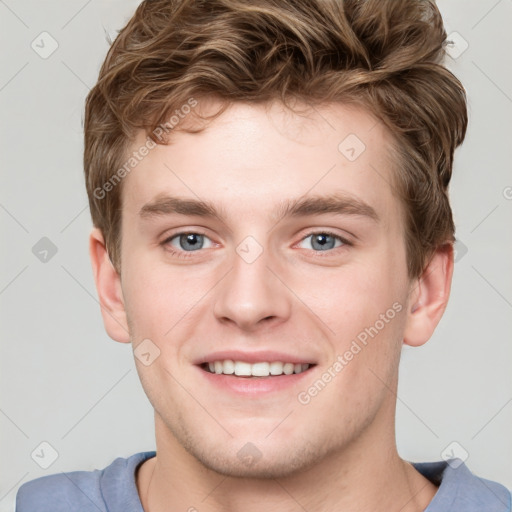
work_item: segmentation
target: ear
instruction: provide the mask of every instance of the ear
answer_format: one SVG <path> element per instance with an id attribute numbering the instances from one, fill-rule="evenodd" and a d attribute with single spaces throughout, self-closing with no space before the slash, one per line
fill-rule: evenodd
<path id="1" fill-rule="evenodd" d="M 406 325 L 404 335 L 404 343 L 411 346 L 421 346 L 430 339 L 446 308 L 450 293 L 453 272 L 454 256 L 452 244 L 446 244 L 436 250 L 432 258 L 420 278 L 414 280 L 411 284 L 411 289 L 409 297 Z"/>
<path id="2" fill-rule="evenodd" d="M 104 325 L 108 335 L 114 340 L 119 342 L 126 343 L 130 342 L 129 330 L 122 292 L 120 275 L 115 269 L 111 262 L 107 252 L 102 232 L 98 228 L 94 228 L 91 233 L 89 239 L 89 252 L 92 265 L 94 278 L 101 308 Z"/>

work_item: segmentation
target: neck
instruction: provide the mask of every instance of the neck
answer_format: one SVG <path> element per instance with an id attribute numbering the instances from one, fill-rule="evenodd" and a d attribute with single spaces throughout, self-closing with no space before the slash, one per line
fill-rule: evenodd
<path id="1" fill-rule="evenodd" d="M 399 510 L 403 512 L 416 512 L 425 510 L 438 488 L 415 470 L 412 465 L 402 460 L 397 453 L 394 435 L 394 423 L 379 422 L 378 418 L 349 446 L 332 453 L 314 466 L 282 478 L 264 479 L 242 478 L 222 475 L 207 468 L 181 446 L 167 428 L 159 416 L 155 415 L 157 447 L 157 456 L 143 464 L 137 475 L 137 486 L 145 512 L 162 512 L 170 509 L 209 512 L 259 511 L 263 508 L 278 509 L 287 512 L 321 510 L 325 512 L 344 510 L 375 511 Z"/>

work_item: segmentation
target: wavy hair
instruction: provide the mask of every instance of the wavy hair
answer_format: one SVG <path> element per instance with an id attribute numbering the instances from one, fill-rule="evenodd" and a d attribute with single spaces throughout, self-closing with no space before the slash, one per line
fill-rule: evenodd
<path id="1" fill-rule="evenodd" d="M 119 272 L 121 267 L 120 250 L 122 182 L 101 197 L 94 193 L 114 176 L 126 158 L 135 134 L 142 129 L 154 142 L 169 143 L 154 138 L 155 130 L 191 98 L 212 97 L 221 100 L 221 108 L 208 120 L 213 120 L 233 102 L 264 103 L 279 100 L 289 107 L 290 101 L 300 99 L 311 105 L 339 102 L 360 105 L 385 124 L 395 143 L 391 150 L 396 168 L 393 177 L 395 192 L 403 203 L 405 214 L 405 237 L 409 275 L 416 278 L 421 274 L 436 248 L 453 242 L 455 229 L 448 197 L 455 148 L 463 142 L 467 126 L 466 94 L 462 84 L 443 64 L 447 39 L 441 15 L 433 0 L 144 0 L 111 45 L 95 85 L 87 97 L 84 124 L 85 139 L 84 164 L 86 184 L 93 223 L 103 231 L 110 259 Z"/>

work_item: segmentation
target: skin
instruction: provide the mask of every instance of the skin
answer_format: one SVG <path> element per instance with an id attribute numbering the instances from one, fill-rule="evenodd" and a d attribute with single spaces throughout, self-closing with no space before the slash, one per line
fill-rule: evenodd
<path id="1" fill-rule="evenodd" d="M 294 510 L 424 511 L 438 489 L 397 454 L 394 424 L 399 357 L 403 343 L 418 347 L 430 338 L 447 305 L 453 268 L 451 248 L 438 249 L 422 276 L 412 280 L 407 274 L 402 205 L 391 188 L 393 163 L 386 152 L 393 140 L 385 127 L 366 111 L 340 104 L 325 105 L 300 116 L 285 110 L 280 104 L 253 106 L 237 102 L 198 135 L 175 131 L 170 145 L 157 145 L 123 181 L 121 273 L 117 273 L 108 258 L 101 232 L 94 228 L 90 238 L 90 253 L 106 331 L 115 341 L 137 345 L 148 338 L 161 352 L 148 367 L 135 359 L 142 385 L 154 408 L 157 455 L 140 466 L 136 481 L 145 511 L 183 510 L 218 511 Z M 244 351 L 272 350 L 301 355 L 317 364 L 299 384 L 273 394 L 246 398 L 209 386 L 194 362 L 213 351 L 232 349 Z M 376 221 L 365 215 L 325 213 L 281 218 L 274 213 L 283 200 L 340 193 L 371 206 L 380 218 Z M 397 302 L 402 308 L 306 406 L 296 399 L 349 349 L 353 340 Z M 211 201 L 222 214 L 222 218 L 177 214 L 141 216 L 142 207 L 165 194 Z M 356 134 L 367 147 L 352 163 L 337 148 L 348 134 Z M 248 264 L 235 249 L 250 234 L 263 250 L 256 260 Z M 327 230 L 351 243 L 336 242 L 333 249 L 321 251 L 311 235 Z M 176 233 L 204 232 L 204 248 L 193 252 Z M 249 442 L 257 448 L 258 459 L 252 464 L 236 454 Z M 146 136 L 140 132 L 132 147 L 143 145 Z M 203 100 L 198 107 L 206 113 L 212 105 Z M 180 259 L 170 251 L 180 251 L 190 257 Z"/>

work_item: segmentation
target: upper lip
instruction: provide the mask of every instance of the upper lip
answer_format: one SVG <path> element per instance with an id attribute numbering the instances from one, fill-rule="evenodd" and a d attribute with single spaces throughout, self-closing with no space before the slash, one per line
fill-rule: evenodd
<path id="1" fill-rule="evenodd" d="M 264 351 L 247 352 L 236 350 L 226 350 L 212 353 L 198 359 L 195 363 L 199 365 L 212 362 L 219 361 L 230 360 L 251 363 L 251 364 L 261 362 L 276 362 L 291 363 L 316 364 L 315 360 L 301 356 L 280 352 L 264 350 Z"/>

